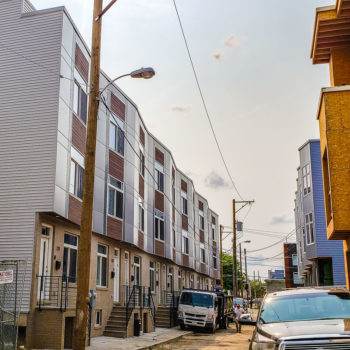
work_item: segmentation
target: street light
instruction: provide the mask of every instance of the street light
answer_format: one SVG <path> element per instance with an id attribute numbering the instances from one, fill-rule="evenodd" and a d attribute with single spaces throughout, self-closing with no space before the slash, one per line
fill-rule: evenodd
<path id="1" fill-rule="evenodd" d="M 108 83 L 99 93 L 100 97 L 106 89 L 116 81 L 124 77 L 129 76 L 132 78 L 136 78 L 151 79 L 155 74 L 155 72 L 153 68 L 151 67 L 146 67 L 148 68 L 143 68 L 133 71 L 130 73 L 119 76 Z"/>

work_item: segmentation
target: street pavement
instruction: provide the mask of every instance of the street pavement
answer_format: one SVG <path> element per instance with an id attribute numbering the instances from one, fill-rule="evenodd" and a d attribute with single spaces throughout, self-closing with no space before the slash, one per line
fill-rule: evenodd
<path id="1" fill-rule="evenodd" d="M 250 326 L 242 326 L 242 333 L 236 333 L 236 329 L 234 324 L 230 324 L 230 328 L 226 330 L 217 330 L 215 334 L 211 334 L 203 332 L 198 332 L 186 335 L 170 343 L 158 345 L 158 346 L 152 348 L 159 350 L 176 350 L 180 349 L 191 350 L 205 349 L 238 350 L 249 350 L 249 344 L 248 339 L 251 338 L 254 327 Z"/>

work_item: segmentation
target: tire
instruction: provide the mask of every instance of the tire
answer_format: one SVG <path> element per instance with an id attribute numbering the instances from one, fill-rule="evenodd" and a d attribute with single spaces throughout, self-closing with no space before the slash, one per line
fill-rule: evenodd
<path id="1" fill-rule="evenodd" d="M 214 323 L 212 328 L 210 330 L 211 333 L 214 334 L 215 334 L 216 330 L 216 326 L 217 327 L 215 323 Z"/>
<path id="2" fill-rule="evenodd" d="M 181 330 L 185 330 L 186 328 L 187 327 L 183 324 L 180 324 L 180 328 Z"/>

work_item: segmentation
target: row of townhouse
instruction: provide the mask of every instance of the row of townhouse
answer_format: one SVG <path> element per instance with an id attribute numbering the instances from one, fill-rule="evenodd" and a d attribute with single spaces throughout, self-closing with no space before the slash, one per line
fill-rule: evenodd
<path id="1" fill-rule="evenodd" d="M 338 241 L 328 241 L 324 204 L 324 198 L 322 182 L 321 152 L 319 140 L 309 140 L 299 148 L 300 167 L 298 167 L 297 190 L 295 193 L 295 218 L 297 249 L 299 275 L 305 286 L 346 285 L 344 259 L 342 249 L 342 243 Z"/>
<path id="2" fill-rule="evenodd" d="M 326 232 L 328 240 L 336 240 L 343 241 L 343 253 L 345 261 L 345 267 L 347 288 L 350 288 L 350 203 L 349 199 L 350 191 L 350 137 L 349 133 L 350 117 L 349 113 L 350 109 L 350 21 L 349 0 L 336 0 L 334 5 L 317 8 L 316 13 L 311 53 L 312 64 L 329 64 L 330 80 L 330 87 L 322 88 L 317 113 L 317 117 L 319 124 L 323 180 Z"/>
<path id="3" fill-rule="evenodd" d="M 75 310 L 77 267 L 84 170 L 89 74 L 89 51 L 66 9 L 61 7 L 38 11 L 26 0 L 0 0 L 0 194 L 0 259 L 26 259 L 27 266 L 20 322 L 20 334 L 25 334 L 28 348 L 43 348 L 62 349 L 71 347 Z M 107 335 L 125 337 L 133 334 L 134 318 L 140 318 L 143 332 L 153 331 L 156 323 L 162 326 L 172 326 L 170 308 L 176 297 L 175 293 L 184 287 L 211 289 L 219 277 L 219 219 L 217 214 L 209 208 L 207 200 L 196 192 L 192 180 L 178 169 L 169 150 L 148 131 L 135 104 L 116 85 L 111 85 L 102 96 L 103 100 L 99 108 L 96 155 L 90 288 L 98 293 L 90 322 L 92 336 Z M 111 81 L 103 72 L 100 79 L 102 88 Z"/>

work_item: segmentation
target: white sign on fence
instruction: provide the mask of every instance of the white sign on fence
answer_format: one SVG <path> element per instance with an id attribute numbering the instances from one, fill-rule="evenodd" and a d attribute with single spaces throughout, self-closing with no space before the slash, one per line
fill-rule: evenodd
<path id="1" fill-rule="evenodd" d="M 0 271 L 0 284 L 5 284 L 14 282 L 13 281 L 13 270 L 6 270 L 4 271 Z"/>

